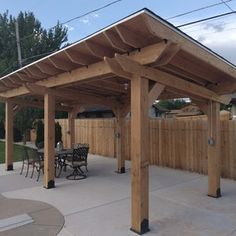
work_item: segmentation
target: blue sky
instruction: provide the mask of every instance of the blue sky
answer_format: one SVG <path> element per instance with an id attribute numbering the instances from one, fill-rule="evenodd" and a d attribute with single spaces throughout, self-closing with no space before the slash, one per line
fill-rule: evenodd
<path id="1" fill-rule="evenodd" d="M 76 20 L 67 24 L 68 30 L 69 42 L 74 42 L 133 13 L 145 7 L 149 9 L 158 15 L 166 19 L 175 15 L 199 8 L 213 4 L 222 2 L 222 0 L 163 0 L 122 0 L 114 5 L 85 17 Z M 115 0 L 100 0 L 96 1 L 86 0 L 77 0 L 59 1 L 53 0 L 43 1 L 35 0 L 31 1 L 27 0 L 1 0 L 0 9 L 0 14 L 8 10 L 11 15 L 16 15 L 21 11 L 33 11 L 36 17 L 41 21 L 43 26 L 47 28 L 54 26 L 58 21 L 63 22 L 114 1 Z M 182 28 L 182 30 L 223 56 L 227 59 L 236 64 L 236 33 L 236 14 L 204 23 Z M 226 5 L 222 4 L 217 6 L 191 14 L 173 19 L 169 21 L 175 25 L 176 25 L 222 13 L 229 12 L 230 10 Z M 227 1 L 227 3 L 231 8 L 236 10 L 236 0 Z"/>

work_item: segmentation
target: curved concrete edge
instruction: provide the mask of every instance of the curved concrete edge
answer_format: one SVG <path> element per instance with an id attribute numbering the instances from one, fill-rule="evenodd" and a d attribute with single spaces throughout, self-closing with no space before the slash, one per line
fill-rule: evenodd
<path id="1" fill-rule="evenodd" d="M 28 214 L 33 220 L 33 222 L 19 227 L 1 232 L 0 235 L 9 236 L 26 236 L 24 235 L 50 236 L 57 235 L 62 229 L 65 223 L 65 218 L 59 210 L 53 206 L 47 203 L 39 201 L 23 199 L 10 199 L 0 194 L 0 220 L 22 214 Z"/>

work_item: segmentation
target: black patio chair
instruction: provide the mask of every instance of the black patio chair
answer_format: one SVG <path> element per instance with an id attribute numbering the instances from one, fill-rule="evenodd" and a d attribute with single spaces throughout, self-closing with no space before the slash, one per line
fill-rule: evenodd
<path id="1" fill-rule="evenodd" d="M 73 170 L 73 172 L 65 178 L 69 179 L 72 179 L 77 180 L 86 178 L 87 176 L 80 167 L 85 166 L 87 170 L 87 160 L 89 148 L 88 146 L 83 146 L 81 147 L 80 147 L 73 149 L 73 153 L 71 157 L 68 156 L 66 160 L 67 165 L 71 167 Z"/>
<path id="2" fill-rule="evenodd" d="M 37 177 L 37 180 L 38 182 L 40 175 L 42 169 L 42 173 L 44 170 L 44 163 L 41 156 L 40 155 L 37 151 L 36 149 L 30 149 L 29 151 L 28 149 L 28 154 L 31 159 L 32 157 L 33 162 L 31 163 L 33 163 L 33 167 L 31 175 L 31 178 L 33 178 L 34 172 L 35 168 L 38 174 Z"/>
<path id="3" fill-rule="evenodd" d="M 44 141 L 37 143 L 36 147 L 39 149 L 45 148 L 44 147 Z"/>
<path id="4" fill-rule="evenodd" d="M 76 143 L 78 144 L 74 144 L 74 148 L 76 149 L 77 148 L 84 147 L 88 149 L 89 152 L 89 144 L 87 143 Z M 83 167 L 84 165 L 86 170 L 88 173 L 88 170 L 87 157 L 85 161 L 84 160 L 84 164 Z"/>
<path id="5" fill-rule="evenodd" d="M 29 172 L 29 167 L 32 166 L 33 168 L 33 159 L 29 157 L 28 152 L 28 148 L 24 146 L 23 148 L 22 157 L 22 166 L 20 174 L 22 175 L 24 170 L 25 165 L 26 167 L 26 173 L 25 177 L 27 177 Z"/>

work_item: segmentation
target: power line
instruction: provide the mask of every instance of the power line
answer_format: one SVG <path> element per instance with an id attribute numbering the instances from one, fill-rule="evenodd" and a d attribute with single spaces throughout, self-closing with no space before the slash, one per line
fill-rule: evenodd
<path id="1" fill-rule="evenodd" d="M 122 0 L 116 0 L 96 9 L 90 11 L 86 13 L 76 17 L 70 19 L 62 23 L 61 24 L 61 25 L 66 24 L 77 19 L 82 18 L 93 13 L 108 7 L 119 2 L 124 1 Z M 236 13 L 233 9 L 229 9 L 233 11 L 222 14 L 202 19 L 195 21 L 190 22 L 177 26 L 178 28 L 199 23 L 210 20 Z M 227 4 L 227 2 L 235 1 L 233 0 L 229 0 L 225 1 L 221 0 L 222 2 L 214 4 L 200 8 L 190 11 L 183 13 L 166 19 L 172 19 L 189 14 L 195 12 L 212 7 L 223 4 Z M 49 52 L 43 53 L 35 55 L 34 56 L 23 59 L 24 63 L 24 65 L 26 61 L 30 59 L 36 58 L 41 56 L 48 55 L 56 51 L 51 51 Z M 12 66 L 9 67 L 1 73 L 1 76 L 16 65 L 16 61 Z M 30 37 L 30 36 L 35 35 L 33 32 L 32 34 L 20 39 L 21 40 L 23 40 Z M 57 26 L 54 26 L 50 28 L 48 29 L 52 29 L 56 27 Z"/>
<path id="2" fill-rule="evenodd" d="M 59 50 L 60 49 L 52 51 L 39 54 L 29 57 L 22 59 L 22 66 L 24 66 L 28 64 L 29 63 L 26 63 L 27 60 L 39 57 L 48 55 L 55 52 Z M 0 76 L 2 77 L 4 75 L 9 71 L 12 69 L 16 69 L 18 64 L 18 61 L 14 61 L 16 62 L 12 63 L 12 65 L 8 67 L 2 72 L 1 72 Z"/>
<path id="3" fill-rule="evenodd" d="M 18 61 L 15 61 L 12 65 L 8 67 L 2 72 L 1 72 L 0 76 L 2 77 L 4 75 L 9 71 L 12 71 L 10 70 L 15 68 L 13 67 L 16 67 L 18 63 Z"/>
<path id="4" fill-rule="evenodd" d="M 70 19 L 64 22 L 60 23 L 60 25 L 64 25 L 69 23 L 73 21 L 84 17 L 96 12 L 104 9 L 119 2 L 124 1 L 122 0 L 118 0 L 114 1 L 100 7 L 85 13 L 76 17 Z M 33 31 L 33 33 L 20 39 L 20 40 L 24 40 L 32 36 L 35 36 L 40 34 L 41 33 L 36 33 L 36 35 Z M 48 30 L 53 29 L 57 27 L 57 25 L 55 25 L 47 29 Z"/>
<path id="5" fill-rule="evenodd" d="M 222 1 L 214 4 L 209 5 L 199 8 L 189 11 L 173 16 L 166 19 L 167 20 L 169 20 L 180 17 L 190 14 L 203 10 L 214 7 L 220 5 L 225 4 L 229 5 L 227 3 L 235 0 L 225 0 L 227 1 L 220 0 Z"/>
<path id="6" fill-rule="evenodd" d="M 221 1 L 227 8 L 233 12 L 234 11 L 227 2 L 228 1 L 221 0 Z"/>
<path id="7" fill-rule="evenodd" d="M 190 22 L 189 22 L 181 25 L 175 26 L 179 28 L 194 24 L 210 20 L 222 17 L 229 15 L 234 14 L 236 13 L 236 11 L 233 11 L 229 12 L 213 16 L 206 18 L 205 18 L 198 20 Z"/>
<path id="8" fill-rule="evenodd" d="M 48 55 L 55 52 L 59 50 L 60 49 L 56 50 L 55 50 L 43 53 L 39 54 L 26 58 L 23 59 L 23 63 L 24 62 L 30 59 L 36 58 L 42 56 Z"/>

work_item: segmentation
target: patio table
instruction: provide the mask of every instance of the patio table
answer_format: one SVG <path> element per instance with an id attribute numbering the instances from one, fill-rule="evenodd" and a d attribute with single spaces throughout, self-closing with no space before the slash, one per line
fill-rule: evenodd
<path id="1" fill-rule="evenodd" d="M 55 158 L 56 156 L 55 165 L 55 177 L 60 177 L 60 176 L 62 169 L 63 167 L 65 171 L 66 169 L 66 158 L 69 156 L 73 155 L 73 149 L 65 149 L 58 151 L 55 147 Z M 37 149 L 38 153 L 42 154 L 41 156 L 43 160 L 44 150 L 44 148 L 41 149 Z"/>

